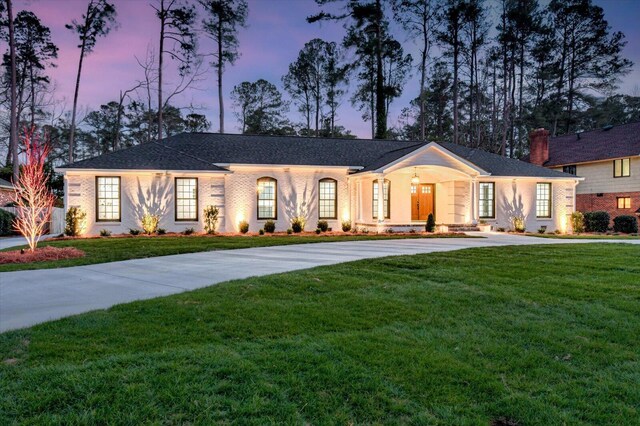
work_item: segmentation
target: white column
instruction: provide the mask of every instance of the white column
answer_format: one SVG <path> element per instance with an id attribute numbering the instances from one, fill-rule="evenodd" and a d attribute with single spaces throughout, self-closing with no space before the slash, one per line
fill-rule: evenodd
<path id="1" fill-rule="evenodd" d="M 384 208 L 385 203 L 384 198 L 384 175 L 382 174 L 377 175 L 378 187 L 378 204 L 377 209 L 378 225 L 379 227 L 383 225 L 385 221 Z"/>
<path id="2" fill-rule="evenodd" d="M 472 177 L 470 181 L 470 191 L 471 189 L 470 196 L 471 204 L 470 208 L 471 212 L 471 220 L 472 224 L 477 224 L 478 220 L 478 216 L 477 211 L 478 206 L 477 197 L 478 191 L 477 187 L 478 183 L 476 178 Z"/>

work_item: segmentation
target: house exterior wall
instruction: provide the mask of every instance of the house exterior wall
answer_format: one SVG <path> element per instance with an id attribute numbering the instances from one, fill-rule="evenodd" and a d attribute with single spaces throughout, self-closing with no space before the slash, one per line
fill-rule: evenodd
<path id="1" fill-rule="evenodd" d="M 319 179 L 330 178 L 337 180 L 337 219 L 326 219 L 331 229 L 340 230 L 342 220 L 350 219 L 350 211 L 347 169 L 325 169 L 269 167 L 264 168 L 252 167 L 230 167 L 233 172 L 225 177 L 225 193 L 227 217 L 225 232 L 238 232 L 239 224 L 243 220 L 248 222 L 250 232 L 256 232 L 263 227 L 266 220 L 257 220 L 257 180 L 263 177 L 270 177 L 277 180 L 277 210 L 276 231 L 286 231 L 290 226 L 291 220 L 297 216 L 307 217 L 305 230 L 311 231 L 315 230 L 318 219 L 318 193 Z"/>
<path id="2" fill-rule="evenodd" d="M 601 211 L 605 211 L 609 213 L 612 224 L 614 218 L 621 215 L 635 215 L 640 209 L 640 191 L 636 192 L 620 192 L 610 193 L 588 194 L 578 194 L 576 197 L 576 209 L 582 212 Z M 630 197 L 630 208 L 624 208 L 620 209 L 616 206 L 618 197 Z"/>
<path id="3" fill-rule="evenodd" d="M 165 229 L 169 232 L 179 232 L 192 227 L 199 231 L 204 230 L 203 211 L 206 206 L 217 205 L 220 209 L 218 229 L 225 229 L 224 180 L 222 175 L 191 174 L 187 173 L 171 174 L 140 172 L 134 173 L 105 173 L 91 174 L 87 173 L 71 174 L 67 173 L 65 177 L 65 212 L 70 207 L 79 207 L 87 213 L 85 235 L 97 235 L 103 229 L 110 230 L 113 234 L 128 233 L 130 229 L 141 229 L 141 218 L 146 212 L 160 216 L 159 227 Z M 96 176 L 120 176 L 121 182 L 121 220 L 117 222 L 104 222 L 96 220 Z M 175 221 L 174 183 L 176 177 L 193 177 L 198 178 L 198 221 Z"/>
<path id="4" fill-rule="evenodd" d="M 576 167 L 577 176 L 584 177 L 584 181 L 580 182 L 576 190 L 577 195 L 586 194 L 636 192 L 640 191 L 640 157 L 632 157 L 630 161 L 630 177 L 624 177 L 614 178 L 614 160 L 610 160 L 588 163 L 577 164 Z M 554 167 L 555 170 L 562 171 L 562 167 Z"/>

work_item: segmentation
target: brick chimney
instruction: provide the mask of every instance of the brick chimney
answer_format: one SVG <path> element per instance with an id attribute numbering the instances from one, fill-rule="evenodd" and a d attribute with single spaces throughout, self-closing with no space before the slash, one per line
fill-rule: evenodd
<path id="1" fill-rule="evenodd" d="M 541 166 L 549 160 L 549 131 L 543 128 L 532 130 L 529 136 L 530 142 L 530 163 Z"/>

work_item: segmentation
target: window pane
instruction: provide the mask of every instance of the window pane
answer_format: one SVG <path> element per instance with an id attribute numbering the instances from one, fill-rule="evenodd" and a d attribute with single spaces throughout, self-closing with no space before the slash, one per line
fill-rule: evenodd
<path id="1" fill-rule="evenodd" d="M 325 218 L 332 219 L 337 217 L 336 212 L 337 209 L 336 204 L 336 190 L 337 183 L 333 180 L 323 180 L 319 182 L 319 218 Z"/>
<path id="2" fill-rule="evenodd" d="M 494 183 L 480 183 L 479 188 L 479 214 L 481 218 L 494 218 Z"/>
<path id="3" fill-rule="evenodd" d="M 614 160 L 614 177 L 621 177 L 622 175 L 622 161 L 620 160 Z"/>
<path id="4" fill-rule="evenodd" d="M 383 212 L 385 218 L 390 218 L 390 213 L 389 196 L 390 182 L 385 179 L 383 187 Z M 378 218 L 378 182 L 377 180 L 373 182 L 373 192 L 372 215 L 374 219 Z"/>
<path id="5" fill-rule="evenodd" d="M 551 183 L 538 183 L 536 189 L 536 217 L 551 217 Z"/>
<path id="6" fill-rule="evenodd" d="M 258 179 L 258 219 L 276 219 L 276 181 L 270 178 Z"/>
<path id="7" fill-rule="evenodd" d="M 622 175 L 625 176 L 630 176 L 630 159 L 627 158 L 622 160 Z"/>
<path id="8" fill-rule="evenodd" d="M 97 199 L 97 220 L 102 221 L 120 221 L 120 177 L 97 177 L 97 189 L 96 193 Z"/>
<path id="9" fill-rule="evenodd" d="M 176 178 L 175 182 L 176 188 L 176 220 L 197 220 L 197 178 Z"/>

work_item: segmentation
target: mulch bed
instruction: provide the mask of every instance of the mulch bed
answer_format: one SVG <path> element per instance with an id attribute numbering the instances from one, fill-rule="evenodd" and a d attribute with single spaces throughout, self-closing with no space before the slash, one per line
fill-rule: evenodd
<path id="1" fill-rule="evenodd" d="M 38 248 L 33 252 L 26 250 L 23 252 L 20 250 L 0 252 L 0 264 L 8 264 L 27 263 L 47 261 L 51 261 L 83 257 L 85 256 L 85 252 L 81 250 L 71 247 L 59 247 L 45 246 L 47 247 Z"/>

